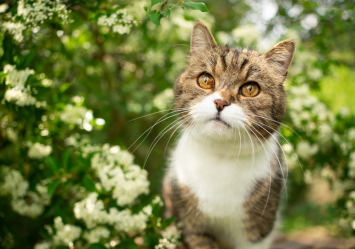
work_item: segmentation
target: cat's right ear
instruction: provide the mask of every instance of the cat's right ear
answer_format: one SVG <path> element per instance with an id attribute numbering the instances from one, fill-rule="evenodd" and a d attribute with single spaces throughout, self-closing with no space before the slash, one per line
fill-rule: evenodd
<path id="1" fill-rule="evenodd" d="M 210 49 L 215 47 L 218 45 L 217 44 L 214 38 L 209 29 L 204 23 L 200 22 L 196 22 L 193 28 L 192 32 L 190 45 L 191 47 L 190 52 L 190 56 L 198 56 L 198 54 L 206 50 L 206 49 Z"/>
<path id="2" fill-rule="evenodd" d="M 285 40 L 281 42 L 280 42 L 263 55 L 264 58 L 269 62 L 275 64 L 278 69 L 282 75 L 287 76 L 287 72 L 293 59 L 295 51 L 295 46 L 296 48 L 295 42 L 292 40 Z"/>

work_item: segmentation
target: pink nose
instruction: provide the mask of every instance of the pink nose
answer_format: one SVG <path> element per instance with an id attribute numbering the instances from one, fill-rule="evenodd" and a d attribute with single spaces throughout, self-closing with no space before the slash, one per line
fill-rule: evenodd
<path id="1" fill-rule="evenodd" d="M 220 100 L 215 100 L 214 102 L 216 105 L 217 110 L 220 112 L 224 109 L 224 107 L 229 105 L 226 101 Z"/>

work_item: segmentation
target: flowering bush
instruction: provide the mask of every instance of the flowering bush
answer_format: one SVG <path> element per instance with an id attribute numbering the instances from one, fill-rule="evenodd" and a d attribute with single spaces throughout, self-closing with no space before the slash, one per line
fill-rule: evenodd
<path id="1" fill-rule="evenodd" d="M 343 4 L 340 9 L 324 8 L 307 1 L 296 3 L 289 1 L 208 1 L 208 7 L 214 15 L 208 13 L 205 4 L 188 1 L 135 1 L 19 0 L 0 4 L 0 247 L 11 248 L 173 248 L 180 239 L 179 230 L 168 227 L 173 220 L 162 220 L 162 200 L 158 197 L 164 164 L 163 156 L 166 150 L 164 140 L 154 140 L 168 123 L 154 115 L 142 116 L 152 113 L 162 114 L 172 107 L 173 94 L 171 85 L 179 72 L 184 69 L 191 29 L 197 18 L 220 32 L 215 32 L 218 43 L 233 43 L 237 46 L 262 45 L 261 50 L 269 48 L 268 39 L 275 41 L 284 38 L 294 38 L 299 46 L 285 86 L 289 95 L 288 113 L 279 135 L 289 165 L 291 200 L 304 197 L 305 183 L 311 184 L 317 176 L 327 179 L 337 191 L 338 223 L 346 235 L 355 231 L 355 150 L 355 128 L 354 110 L 345 107 L 336 112 L 319 94 L 319 83 L 332 74 L 332 65 L 353 63 L 331 39 L 333 29 L 344 35 L 352 29 L 351 22 L 353 17 L 351 4 Z M 331 17 L 346 24 L 333 27 L 327 21 Z M 347 44 L 347 37 L 338 37 Z M 146 159 L 147 150 L 152 155 Z M 127 148 L 135 154 L 135 160 Z M 324 48 L 331 46 L 331 52 Z M 154 143 L 154 150 L 148 149 Z M 349 52 L 354 53 L 349 44 Z"/>
<path id="2" fill-rule="evenodd" d="M 0 27 L 1 51 L 0 96 L 1 100 L 0 119 L 1 172 L 0 187 L 1 215 L 0 243 L 3 248 L 34 248 L 38 249 L 53 248 L 133 248 L 171 248 L 178 243 L 179 233 L 175 228 L 162 232 L 173 220 L 163 221 L 160 217 L 163 204 L 159 196 L 152 195 L 148 196 L 150 183 L 147 177 L 147 171 L 134 163 L 132 154 L 116 145 L 94 143 L 88 132 L 99 132 L 107 122 L 102 118 L 95 118 L 93 111 L 85 105 L 85 97 L 73 93 L 80 92 L 78 85 L 74 86 L 71 93 L 69 81 L 74 85 L 74 79 L 70 72 L 70 58 L 61 54 L 62 50 L 76 49 L 66 32 L 71 32 L 71 25 L 77 28 L 74 32 L 88 32 L 88 24 L 101 37 L 116 33 L 120 35 L 130 33 L 133 26 L 139 24 L 138 18 L 151 19 L 152 23 L 159 25 L 161 18 L 170 16 L 170 10 L 182 4 L 192 5 L 189 1 L 181 1 L 169 7 L 160 1 L 155 1 L 151 4 L 160 10 L 144 7 L 144 1 L 138 1 L 133 4 L 113 5 L 111 1 L 81 5 L 74 1 L 21 0 L 13 4 L 0 4 L 1 23 Z M 100 67 L 84 66 L 88 74 L 102 74 Z M 85 41 L 82 46 L 86 52 L 95 53 L 102 44 L 90 50 L 91 42 Z M 191 8 L 196 10 L 207 11 L 205 5 L 201 3 Z M 136 69 L 133 63 L 124 62 L 126 68 L 131 71 Z M 28 217 L 20 224 L 16 224 L 18 217 Z M 20 226 L 24 226 L 25 232 L 17 233 Z M 82 20 L 88 18 L 92 19 L 90 23 Z M 55 43 L 45 45 L 50 39 Z M 101 59 L 108 55 L 101 55 Z M 78 61 L 71 65 L 78 65 Z"/>

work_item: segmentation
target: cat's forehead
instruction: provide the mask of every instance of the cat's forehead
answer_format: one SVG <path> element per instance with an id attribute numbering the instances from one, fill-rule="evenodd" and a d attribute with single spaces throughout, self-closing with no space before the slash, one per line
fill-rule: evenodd
<path id="1" fill-rule="evenodd" d="M 191 58 L 189 70 L 191 74 L 200 71 L 207 71 L 216 75 L 218 75 L 226 72 L 232 74 L 240 73 L 242 71 L 252 70 L 253 72 L 249 72 L 249 74 L 254 72 L 261 69 L 263 65 L 263 60 L 258 52 L 253 50 L 232 48 L 227 46 L 219 46 L 212 49 L 207 49 L 203 51 Z"/>

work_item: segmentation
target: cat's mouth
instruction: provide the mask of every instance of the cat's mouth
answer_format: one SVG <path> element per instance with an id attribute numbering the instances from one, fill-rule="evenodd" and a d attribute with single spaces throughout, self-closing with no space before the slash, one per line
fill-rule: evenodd
<path id="1" fill-rule="evenodd" d="M 209 120 L 214 121 L 215 121 L 223 124 L 229 127 L 232 127 L 230 125 L 223 120 L 221 118 L 218 114 L 217 116 Z"/>

